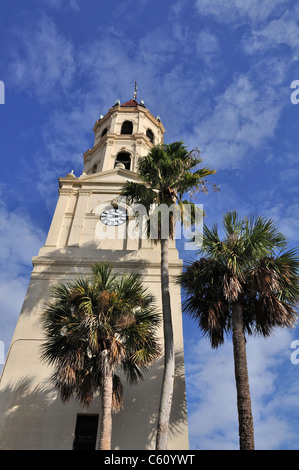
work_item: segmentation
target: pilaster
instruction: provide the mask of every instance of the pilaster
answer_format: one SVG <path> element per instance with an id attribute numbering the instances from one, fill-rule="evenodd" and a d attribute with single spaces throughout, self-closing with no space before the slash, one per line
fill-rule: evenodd
<path id="1" fill-rule="evenodd" d="M 77 201 L 74 215 L 67 244 L 67 245 L 72 246 L 72 245 L 79 246 L 81 233 L 82 233 L 82 229 L 84 224 L 86 211 L 90 195 L 90 191 L 81 189 L 78 190 Z"/>
<path id="2" fill-rule="evenodd" d="M 45 245 L 47 246 L 56 247 L 58 246 L 58 241 L 61 228 L 65 215 L 69 199 L 72 193 L 72 189 L 59 189 L 59 196 L 57 204 L 52 221 L 48 234 Z"/>

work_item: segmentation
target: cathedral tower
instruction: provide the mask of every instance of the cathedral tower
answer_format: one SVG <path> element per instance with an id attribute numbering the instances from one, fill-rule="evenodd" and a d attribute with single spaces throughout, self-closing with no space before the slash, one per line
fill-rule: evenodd
<path id="1" fill-rule="evenodd" d="M 83 443 L 96 447 L 98 437 L 97 432 L 100 410 L 100 400 L 97 396 L 88 409 L 82 408 L 75 399 L 64 405 L 50 382 L 51 370 L 40 358 L 40 350 L 43 339 L 40 316 L 50 298 L 51 288 L 58 282 L 72 281 L 79 276 L 89 276 L 91 263 L 109 261 L 117 272 L 142 271 L 144 281 L 161 307 L 160 276 L 160 247 L 141 236 L 128 236 L 131 221 L 126 212 L 126 207 L 116 203 L 123 184 L 127 181 L 137 181 L 136 171 L 138 159 L 147 154 L 153 146 L 162 143 L 165 130 L 159 117 L 154 117 L 142 102 L 138 103 L 135 98 L 122 104 L 118 102 L 103 116 L 96 121 L 93 130 L 95 135 L 94 146 L 84 153 L 84 168 L 80 177 L 70 173 L 59 179 L 59 197 L 45 244 L 34 259 L 30 282 L 3 369 L 0 384 L 0 449 L 54 450 L 78 448 Z M 134 386 L 124 383 L 124 410 L 113 416 L 112 449 L 154 449 L 163 367 L 162 358 L 150 368 L 143 381 Z M 188 449 L 188 434 L 186 408 L 182 320 L 179 287 L 171 282 L 171 289 L 176 357 L 176 371 L 174 395 L 170 426 L 169 449 Z M 170 280 L 181 272 L 182 263 L 173 242 L 169 254 Z"/>

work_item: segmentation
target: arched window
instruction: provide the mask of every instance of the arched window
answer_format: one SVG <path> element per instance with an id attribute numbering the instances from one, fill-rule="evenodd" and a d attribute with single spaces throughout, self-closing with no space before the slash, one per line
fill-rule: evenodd
<path id="1" fill-rule="evenodd" d="M 151 143 L 155 144 L 154 143 L 154 136 L 153 132 L 149 129 L 147 129 L 146 134 L 146 136 L 150 139 Z"/>
<path id="2" fill-rule="evenodd" d="M 121 128 L 121 134 L 132 134 L 133 132 L 133 123 L 130 121 L 124 121 Z"/>
<path id="3" fill-rule="evenodd" d="M 108 128 L 105 128 L 102 133 L 101 136 L 102 137 L 108 132 Z"/>
<path id="4" fill-rule="evenodd" d="M 123 164 L 125 167 L 125 169 L 130 170 L 131 162 L 130 154 L 126 152 L 121 152 L 117 155 L 115 163 L 115 167 L 119 164 Z"/>

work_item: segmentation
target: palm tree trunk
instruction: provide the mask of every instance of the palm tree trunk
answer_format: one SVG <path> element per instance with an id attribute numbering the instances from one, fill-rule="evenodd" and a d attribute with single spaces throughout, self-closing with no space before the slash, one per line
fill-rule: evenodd
<path id="1" fill-rule="evenodd" d="M 104 376 L 101 389 L 102 407 L 102 412 L 100 428 L 100 433 L 99 450 L 111 450 L 112 421 L 112 404 L 113 382 L 113 375 L 111 367 L 107 366 L 106 371 L 105 378 Z"/>
<path id="2" fill-rule="evenodd" d="M 232 318 L 233 340 L 235 375 L 237 394 L 237 402 L 239 422 L 239 432 L 240 450 L 254 450 L 254 432 L 249 383 L 248 374 L 246 349 L 243 325 L 243 311 L 241 303 L 236 303 L 233 305 Z"/>
<path id="3" fill-rule="evenodd" d="M 175 362 L 174 349 L 173 332 L 171 310 L 169 286 L 168 246 L 168 239 L 161 239 L 161 287 L 162 299 L 163 321 L 164 345 L 164 370 L 159 410 L 156 443 L 156 449 L 161 450 L 167 450 L 168 440 L 168 431 L 173 391 L 174 376 Z"/>

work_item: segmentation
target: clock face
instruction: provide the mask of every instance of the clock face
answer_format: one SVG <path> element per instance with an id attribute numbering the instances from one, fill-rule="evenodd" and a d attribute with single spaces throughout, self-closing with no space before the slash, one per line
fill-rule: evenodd
<path id="1" fill-rule="evenodd" d="M 116 208 L 110 208 L 103 211 L 100 217 L 101 221 L 106 225 L 111 226 L 115 226 L 120 225 L 126 222 L 127 218 L 127 214 L 125 210 L 124 209 Z"/>

